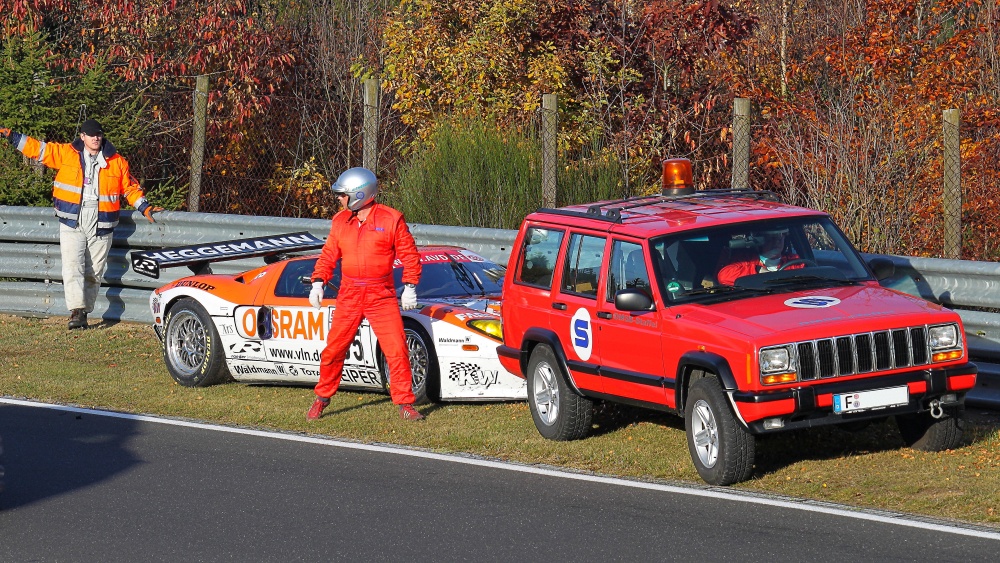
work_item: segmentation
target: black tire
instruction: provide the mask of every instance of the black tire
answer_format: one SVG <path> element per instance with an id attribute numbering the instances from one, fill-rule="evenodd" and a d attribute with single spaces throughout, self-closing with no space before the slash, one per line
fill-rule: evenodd
<path id="1" fill-rule="evenodd" d="M 205 387 L 226 382 L 232 379 L 225 362 L 223 348 L 213 321 L 204 308 L 191 298 L 183 298 L 170 308 L 164 321 L 163 356 L 168 371 L 175 381 L 186 387 Z"/>
<path id="2" fill-rule="evenodd" d="M 417 322 L 404 318 L 404 333 L 408 351 L 412 377 L 412 391 L 415 397 L 414 404 L 421 405 L 436 402 L 439 396 L 440 383 L 439 374 L 439 364 L 432 341 L 424 329 Z M 385 357 L 380 348 L 378 356 L 379 367 L 383 377 L 385 390 L 389 393 L 390 371 Z"/>
<path id="3" fill-rule="evenodd" d="M 749 479 L 753 469 L 756 443 L 754 436 L 743 427 L 730 410 L 727 400 L 717 379 L 711 376 L 699 379 L 691 385 L 685 407 L 685 427 L 690 454 L 697 471 L 704 481 L 712 485 L 729 485 Z"/>
<path id="4" fill-rule="evenodd" d="M 896 415 L 895 420 L 901 436 L 905 444 L 909 447 L 917 450 L 933 452 L 954 449 L 962 446 L 965 426 L 964 409 L 951 412 L 946 411 L 943 417 L 938 419 L 933 418 L 929 413 L 919 413 L 904 415 Z"/>
<path id="5" fill-rule="evenodd" d="M 536 427 L 541 435 L 549 440 L 562 441 L 575 440 L 585 437 L 591 428 L 593 412 L 593 404 L 591 400 L 578 395 L 568 387 L 554 353 L 548 345 L 540 344 L 533 349 L 528 365 L 527 382 L 529 407 Z"/>

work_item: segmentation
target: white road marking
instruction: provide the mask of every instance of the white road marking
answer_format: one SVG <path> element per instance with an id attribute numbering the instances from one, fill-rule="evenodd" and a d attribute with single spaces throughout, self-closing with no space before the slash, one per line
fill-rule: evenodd
<path id="1" fill-rule="evenodd" d="M 868 509 L 851 509 L 817 501 L 804 500 L 794 501 L 770 497 L 765 494 L 745 493 L 715 488 L 688 487 L 645 482 L 528 465 L 429 452 L 398 446 L 370 444 L 274 431 L 266 431 L 173 419 L 165 417 L 106 411 L 0 397 L 0 403 L 27 407 L 44 408 L 82 414 L 86 414 L 169 425 L 343 448 L 407 456 L 552 477 L 716 499 L 812 512 L 986 539 L 1000 540 L 1000 532 L 925 521 L 914 518 L 884 514 Z"/>

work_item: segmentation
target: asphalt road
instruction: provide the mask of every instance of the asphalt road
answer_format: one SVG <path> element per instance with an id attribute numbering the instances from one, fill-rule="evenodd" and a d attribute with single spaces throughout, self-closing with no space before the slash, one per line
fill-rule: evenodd
<path id="1" fill-rule="evenodd" d="M 6 491 L 0 495 L 0 562 L 224 561 L 612 561 L 996 561 L 1000 533 L 866 514 L 851 516 L 841 511 L 732 494 L 724 491 L 639 484 L 389 448 L 360 448 L 296 434 L 248 434 L 130 417 L 118 418 L 88 412 L 0 403 L 0 432 L 5 444 Z"/>

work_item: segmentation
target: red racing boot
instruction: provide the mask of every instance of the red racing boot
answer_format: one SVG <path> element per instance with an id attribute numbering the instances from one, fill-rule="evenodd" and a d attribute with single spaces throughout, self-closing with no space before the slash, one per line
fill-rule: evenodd
<path id="1" fill-rule="evenodd" d="M 307 413 L 307 420 L 315 420 L 321 417 L 324 410 L 330 403 L 330 398 L 325 399 L 317 397 Z"/>
<path id="2" fill-rule="evenodd" d="M 414 421 L 421 420 L 425 418 L 421 413 L 414 408 L 412 404 L 405 404 L 399 406 L 399 410 L 401 418 L 405 420 Z"/>

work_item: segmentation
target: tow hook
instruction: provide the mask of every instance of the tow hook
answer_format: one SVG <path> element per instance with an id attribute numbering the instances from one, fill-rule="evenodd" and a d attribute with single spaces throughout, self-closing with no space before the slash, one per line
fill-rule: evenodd
<path id="1" fill-rule="evenodd" d="M 930 411 L 931 416 L 935 419 L 939 419 L 944 416 L 944 412 L 940 401 L 936 399 L 931 401 L 929 405 Z"/>

